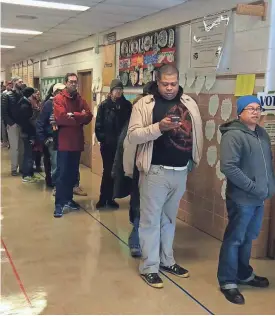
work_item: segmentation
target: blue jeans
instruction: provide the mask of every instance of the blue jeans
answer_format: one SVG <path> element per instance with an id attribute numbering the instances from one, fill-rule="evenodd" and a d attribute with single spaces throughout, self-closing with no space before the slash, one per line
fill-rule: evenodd
<path id="1" fill-rule="evenodd" d="M 241 282 L 242 283 L 248 282 L 254 278 L 253 270 L 249 263 L 251 255 L 252 241 L 257 238 L 260 232 L 264 211 L 264 203 L 259 206 L 251 206 L 239 205 L 230 200 L 226 200 L 229 221 L 225 233 L 220 253 L 218 271 L 218 280 L 221 288 L 228 289 L 237 288 L 237 284 Z"/>
<path id="2" fill-rule="evenodd" d="M 33 166 L 33 147 L 28 138 L 23 138 L 24 147 L 23 164 L 23 178 L 27 177 L 31 177 L 34 175 Z"/>
<path id="3" fill-rule="evenodd" d="M 73 199 L 73 188 L 77 182 L 79 171 L 79 167 L 81 152 L 77 152 L 57 151 L 57 173 L 56 190 L 55 205 L 59 205 L 63 207 L 67 203 Z"/>

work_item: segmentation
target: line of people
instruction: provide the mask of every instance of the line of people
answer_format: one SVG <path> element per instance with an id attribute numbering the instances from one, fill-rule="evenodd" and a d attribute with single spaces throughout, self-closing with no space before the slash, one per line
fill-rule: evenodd
<path id="1" fill-rule="evenodd" d="M 157 81 L 147 84 L 144 88 L 144 92 L 134 103 L 130 114 L 129 105 L 123 96 L 123 87 L 120 81 L 114 80 L 111 85 L 110 96 L 100 105 L 96 121 L 96 135 L 100 143 L 104 171 L 101 186 L 101 193 L 97 208 L 120 206 L 108 202 L 113 199 L 131 196 L 129 214 L 133 229 L 129 237 L 129 245 L 132 256 L 141 258 L 139 269 L 140 275 L 146 283 L 155 288 L 163 288 L 163 282 L 159 274 L 159 269 L 182 278 L 189 278 L 189 271 L 175 262 L 173 251 L 173 245 L 177 213 L 180 201 L 185 191 L 188 174 L 193 168 L 198 166 L 202 156 L 203 144 L 202 122 L 198 106 L 192 98 L 184 94 L 179 84 L 179 73 L 177 68 L 171 65 L 164 65 L 156 73 Z M 255 96 L 244 96 L 237 101 L 238 118 L 221 126 L 222 139 L 221 146 L 221 170 L 227 178 L 226 202 L 229 219 L 221 249 L 217 275 L 221 291 L 230 302 L 237 304 L 244 304 L 245 300 L 238 287 L 241 284 L 262 288 L 269 287 L 268 278 L 256 276 L 250 264 L 252 241 L 258 237 L 262 222 L 264 210 L 264 201 L 275 194 L 275 177 L 272 162 L 271 142 L 267 133 L 259 124 L 262 109 L 260 101 Z"/>
<path id="2" fill-rule="evenodd" d="M 190 276 L 189 271 L 175 262 L 173 248 L 177 214 L 180 201 L 185 192 L 188 174 L 199 165 L 203 151 L 203 138 L 202 121 L 199 108 L 194 100 L 184 93 L 179 84 L 179 71 L 174 65 L 163 65 L 156 73 L 156 82 L 151 82 L 146 85 L 143 92 L 132 105 L 123 95 L 123 86 L 120 80 L 115 79 L 111 82 L 109 96 L 99 106 L 95 127 L 95 132 L 100 145 L 103 164 L 103 172 L 99 200 L 96 205 L 97 209 L 107 208 L 116 209 L 120 206 L 114 199 L 130 196 L 129 218 L 133 228 L 129 236 L 129 245 L 132 257 L 140 257 L 139 271 L 143 280 L 149 285 L 155 288 L 163 288 L 163 282 L 159 274 L 160 270 L 185 279 Z M 221 169 L 227 179 L 226 202 L 229 220 L 220 253 L 218 272 L 218 279 L 221 291 L 230 302 L 243 305 L 245 301 L 237 285 L 242 284 L 263 288 L 269 286 L 268 278 L 256 276 L 250 264 L 252 241 L 259 235 L 264 211 L 264 201 L 275 194 L 275 182 L 270 139 L 265 130 L 258 125 L 262 109 L 260 101 L 255 96 L 245 96 L 237 100 L 238 118 L 221 126 L 222 139 L 221 144 Z M 79 162 L 81 153 L 84 149 L 84 139 L 83 126 L 91 123 L 92 117 L 88 104 L 77 92 L 78 78 L 76 74 L 70 73 L 65 76 L 64 84 L 54 84 L 35 124 L 31 113 L 27 114 L 26 108 L 32 109 L 30 99 L 34 92 L 33 88 L 25 88 L 23 99 L 19 98 L 20 109 L 25 111 L 21 118 L 21 132 L 25 133 L 22 123 L 28 121 L 28 126 L 36 136 L 43 145 L 44 159 L 50 157 L 52 175 L 47 179 L 56 185 L 54 217 L 59 218 L 68 210 L 78 210 L 81 206 L 73 200 L 74 185 L 79 181 Z M 29 138 L 25 143 L 26 152 L 24 163 L 24 172 L 31 169 L 29 152 L 32 144 Z M 32 177 L 31 172 L 24 176 Z"/>

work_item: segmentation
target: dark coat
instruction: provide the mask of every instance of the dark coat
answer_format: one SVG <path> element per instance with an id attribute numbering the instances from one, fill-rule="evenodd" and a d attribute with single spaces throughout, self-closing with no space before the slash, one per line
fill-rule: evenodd
<path id="1" fill-rule="evenodd" d="M 31 102 L 27 99 L 28 98 L 22 97 L 18 103 L 18 115 L 17 124 L 20 126 L 23 137 L 26 137 L 31 140 L 34 140 L 36 136 L 35 123 L 33 119 L 33 110 Z"/>
<path id="2" fill-rule="evenodd" d="M 17 123 L 18 125 L 18 118 L 19 120 L 18 112 L 19 108 L 18 107 L 18 103 L 20 100 L 22 96 L 23 95 L 19 93 L 14 90 L 8 92 L 1 95 L 1 115 L 3 120 L 6 125 L 12 126 Z"/>
<path id="3" fill-rule="evenodd" d="M 105 145 L 111 146 L 116 148 L 122 130 L 126 123 L 130 118 L 132 105 L 123 95 L 120 99 L 115 102 L 112 101 L 110 97 L 101 103 L 98 109 L 97 118 L 96 116 L 95 133 L 98 141 Z"/>

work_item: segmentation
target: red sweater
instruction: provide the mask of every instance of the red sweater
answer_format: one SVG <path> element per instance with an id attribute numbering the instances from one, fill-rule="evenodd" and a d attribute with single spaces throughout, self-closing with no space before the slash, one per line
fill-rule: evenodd
<path id="1" fill-rule="evenodd" d="M 65 89 L 53 99 L 55 120 L 58 127 L 58 151 L 84 151 L 84 138 L 83 125 L 88 125 L 91 121 L 93 117 L 91 113 L 88 105 L 86 101 L 78 94 L 72 97 Z M 66 113 L 72 113 L 75 115 L 73 117 L 69 117 Z"/>

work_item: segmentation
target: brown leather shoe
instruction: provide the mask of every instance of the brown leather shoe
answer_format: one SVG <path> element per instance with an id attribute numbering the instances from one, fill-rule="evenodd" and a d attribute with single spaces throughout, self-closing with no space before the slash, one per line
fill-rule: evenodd
<path id="1" fill-rule="evenodd" d="M 78 187 L 74 187 L 73 192 L 74 195 L 83 196 L 87 196 L 87 194 L 80 186 Z"/>

